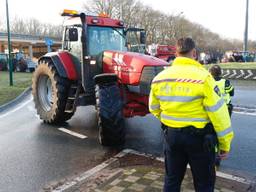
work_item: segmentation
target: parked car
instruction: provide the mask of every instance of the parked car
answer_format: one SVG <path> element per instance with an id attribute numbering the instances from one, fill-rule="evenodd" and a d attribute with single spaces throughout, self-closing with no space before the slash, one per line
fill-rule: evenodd
<path id="1" fill-rule="evenodd" d="M 27 67 L 27 71 L 32 72 L 34 71 L 37 65 L 38 64 L 31 59 L 32 58 L 28 58 L 26 59 Z"/>

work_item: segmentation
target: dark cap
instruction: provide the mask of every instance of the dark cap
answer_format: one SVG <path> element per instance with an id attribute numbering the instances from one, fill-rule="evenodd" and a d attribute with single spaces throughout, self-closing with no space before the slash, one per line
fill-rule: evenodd
<path id="1" fill-rule="evenodd" d="M 191 39 L 193 38 L 182 38 L 178 39 L 178 40 L 176 44 L 176 47 L 177 53 L 182 54 L 186 54 L 188 53 L 195 48 L 195 42 Z"/>

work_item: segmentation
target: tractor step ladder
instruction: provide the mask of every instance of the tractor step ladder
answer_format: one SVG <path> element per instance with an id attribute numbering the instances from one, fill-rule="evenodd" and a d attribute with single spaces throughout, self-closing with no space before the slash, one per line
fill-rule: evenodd
<path id="1" fill-rule="evenodd" d="M 80 90 L 80 86 L 78 85 L 71 85 L 69 91 L 67 100 L 65 108 L 65 112 L 68 113 L 72 113 L 74 112 L 76 107 L 76 103 Z"/>

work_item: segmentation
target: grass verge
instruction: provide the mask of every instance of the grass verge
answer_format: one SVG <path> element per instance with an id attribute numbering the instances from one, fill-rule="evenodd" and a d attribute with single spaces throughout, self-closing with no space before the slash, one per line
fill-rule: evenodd
<path id="1" fill-rule="evenodd" d="M 1 71 L 0 72 L 0 106 L 12 100 L 22 93 L 23 91 L 31 85 L 32 74 L 30 73 L 23 73 L 17 72 L 13 73 L 13 86 L 9 86 L 9 72 Z"/>
<path id="2" fill-rule="evenodd" d="M 235 69 L 256 69 L 256 62 L 251 62 L 243 63 L 233 62 L 231 63 L 222 63 L 218 64 L 222 67 L 220 68 L 227 69 L 232 69 L 230 68 Z M 206 65 L 206 68 L 208 68 L 212 65 L 210 64 L 211 65 Z"/>

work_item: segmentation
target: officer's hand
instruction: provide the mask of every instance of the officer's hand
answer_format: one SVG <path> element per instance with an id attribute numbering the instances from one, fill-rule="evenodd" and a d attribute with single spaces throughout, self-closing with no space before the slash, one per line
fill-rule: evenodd
<path id="1" fill-rule="evenodd" d="M 219 154 L 220 159 L 223 160 L 228 158 L 229 152 L 223 151 L 221 150 Z"/>

